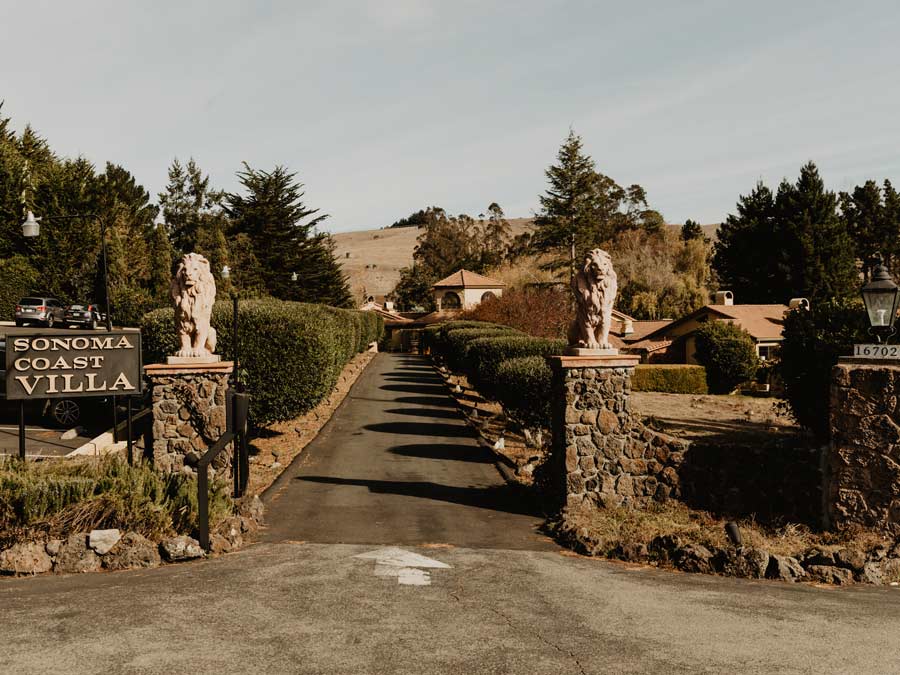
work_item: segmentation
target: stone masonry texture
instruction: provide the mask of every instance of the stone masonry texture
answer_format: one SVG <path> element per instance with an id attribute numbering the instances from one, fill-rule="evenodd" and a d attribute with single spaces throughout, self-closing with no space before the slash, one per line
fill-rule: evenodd
<path id="1" fill-rule="evenodd" d="M 830 407 L 831 443 L 827 459 L 825 496 L 827 512 L 832 526 L 841 529 L 857 524 L 882 529 L 895 535 L 900 534 L 900 366 L 876 363 L 841 363 L 833 368 Z"/>
<path id="2" fill-rule="evenodd" d="M 152 443 L 148 449 L 155 467 L 162 471 L 181 471 L 185 465 L 185 457 L 199 458 L 226 430 L 226 393 L 228 386 L 228 372 L 197 372 L 174 375 L 165 374 L 157 375 L 148 373 L 152 393 L 153 419 L 151 433 Z M 217 470 L 229 466 L 231 453 L 226 450 L 219 454 L 212 464 Z"/>
<path id="3" fill-rule="evenodd" d="M 553 448 L 550 463 L 554 491 L 562 505 L 572 507 L 586 502 L 605 507 L 630 506 L 638 507 L 679 497 L 681 493 L 679 471 L 687 445 L 685 441 L 648 429 L 631 410 L 629 400 L 633 367 L 569 367 L 550 359 L 553 370 Z"/>

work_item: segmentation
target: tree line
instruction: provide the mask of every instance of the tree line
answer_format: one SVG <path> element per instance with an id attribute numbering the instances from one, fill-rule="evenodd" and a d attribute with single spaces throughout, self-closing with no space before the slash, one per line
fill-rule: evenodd
<path id="1" fill-rule="evenodd" d="M 760 181 L 750 193 L 739 198 L 735 210 L 719 227 L 715 243 L 710 241 L 697 221 L 687 220 L 680 229 L 667 226 L 661 213 L 649 205 L 646 191 L 639 185 L 624 186 L 597 170 L 595 161 L 585 152 L 582 138 L 571 130 L 557 153 L 556 161 L 545 170 L 547 185 L 530 232 L 515 237 L 491 238 L 467 216 L 448 218 L 442 209 L 425 209 L 395 223 L 393 227 L 416 226 L 421 229 L 412 267 L 404 269 L 394 296 L 402 308 L 417 305 L 432 309 L 431 284 L 462 267 L 484 273 L 534 260 L 563 284 L 586 250 L 600 246 L 611 253 L 619 279 L 618 309 L 639 319 L 678 318 L 708 303 L 715 289 L 728 288 L 742 304 L 785 304 L 794 296 L 819 301 L 857 296 L 860 274 L 866 274 L 874 255 L 880 254 L 893 272 L 900 272 L 900 195 L 889 181 L 868 181 L 848 192 L 836 193 L 827 189 L 814 162 L 803 166 L 795 183 L 784 179 L 775 192 Z"/>
<path id="2" fill-rule="evenodd" d="M 235 290 L 249 296 L 263 296 L 347 306 L 353 303 L 346 280 L 334 258 L 332 238 L 316 229 L 328 215 L 305 205 L 303 187 L 296 175 L 280 165 L 269 172 L 245 165 L 237 174 L 242 190 L 233 194 L 214 189 L 193 158 L 184 165 L 176 158 L 168 170 L 168 183 L 156 201 L 127 169 L 109 161 L 101 171 L 82 156 L 74 159 L 59 156 L 29 124 L 18 134 L 0 108 L 0 285 L 3 289 L 1 315 L 10 314 L 14 296 L 41 294 L 57 296 L 64 302 L 104 302 L 101 256 L 101 221 L 107 229 L 110 306 L 116 323 L 133 324 L 148 310 L 169 305 L 168 290 L 174 266 L 183 253 L 195 251 L 209 258 L 221 292 Z M 39 237 L 25 238 L 20 228 L 28 210 L 42 218 Z M 219 279 L 223 265 L 229 265 L 233 274 L 228 282 Z M 83 213 L 85 218 L 54 219 Z"/>

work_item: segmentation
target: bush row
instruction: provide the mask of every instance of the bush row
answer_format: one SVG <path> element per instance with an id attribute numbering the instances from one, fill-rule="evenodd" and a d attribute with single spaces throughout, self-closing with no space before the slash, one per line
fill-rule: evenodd
<path id="1" fill-rule="evenodd" d="M 543 356 L 527 356 L 507 360 L 500 363 L 496 373 L 494 390 L 498 401 L 503 407 L 507 414 L 525 427 L 534 427 L 549 428 L 551 424 L 551 398 L 550 391 L 552 375 L 551 370 Z"/>
<path id="2" fill-rule="evenodd" d="M 310 304 L 262 299 L 241 302 L 238 315 L 239 329 L 238 345 L 242 378 L 251 393 L 251 417 L 254 425 L 261 426 L 294 418 L 316 406 L 333 388 L 343 367 L 355 354 L 365 350 L 368 344 L 379 339 L 383 332 L 383 321 L 377 314 Z M 176 339 L 173 327 L 173 309 L 163 309 L 144 314 L 141 327 L 145 363 L 159 362 L 176 351 Z M 232 336 L 233 307 L 230 301 L 215 302 L 210 322 L 217 332 L 217 352 L 227 359 L 234 359 Z"/>
<path id="3" fill-rule="evenodd" d="M 642 364 L 636 366 L 631 382 L 633 391 L 674 393 L 685 394 L 708 394 L 707 379 L 705 368 L 701 366 L 685 365 L 668 365 Z"/>

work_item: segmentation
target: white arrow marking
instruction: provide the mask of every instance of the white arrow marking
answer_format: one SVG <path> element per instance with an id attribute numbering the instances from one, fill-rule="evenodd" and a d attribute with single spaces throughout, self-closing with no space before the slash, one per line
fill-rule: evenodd
<path id="1" fill-rule="evenodd" d="M 419 586 L 430 585 L 431 581 L 429 572 L 418 568 L 441 569 L 451 569 L 449 565 L 427 557 L 395 547 L 389 547 L 354 556 L 358 558 L 375 560 L 374 576 L 388 577 L 396 575 L 398 584 Z"/>

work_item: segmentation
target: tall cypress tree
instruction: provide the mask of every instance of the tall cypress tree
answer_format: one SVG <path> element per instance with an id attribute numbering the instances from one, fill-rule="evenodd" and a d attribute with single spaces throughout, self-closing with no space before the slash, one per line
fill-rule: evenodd
<path id="1" fill-rule="evenodd" d="M 226 195 L 226 210 L 232 221 L 232 234 L 246 234 L 252 246 L 254 255 L 260 264 L 259 273 L 269 294 L 281 299 L 303 299 L 312 302 L 336 302 L 341 305 L 350 305 L 351 299 L 348 285 L 334 258 L 333 245 L 329 237 L 318 234 L 314 228 L 328 216 L 303 204 L 304 192 L 295 175 L 280 165 L 269 172 L 253 169 L 245 163 L 244 171 L 237 173 L 247 195 L 231 194 Z M 292 278 L 297 273 L 297 282 Z"/>

